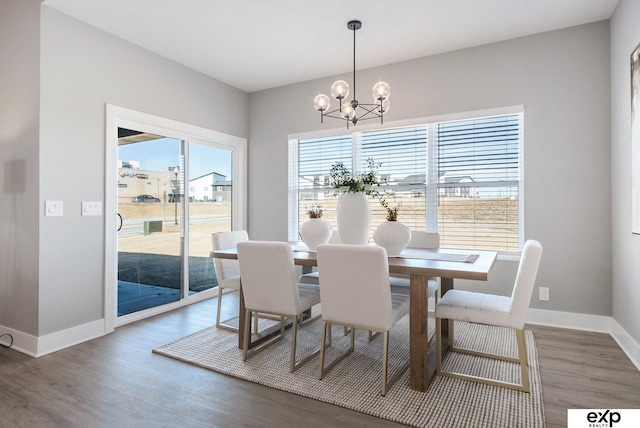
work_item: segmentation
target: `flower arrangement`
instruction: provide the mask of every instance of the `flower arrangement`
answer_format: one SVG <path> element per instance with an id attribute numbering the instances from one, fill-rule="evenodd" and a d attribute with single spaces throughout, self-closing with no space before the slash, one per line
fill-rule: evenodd
<path id="1" fill-rule="evenodd" d="M 399 202 L 395 207 L 391 207 L 389 206 L 389 202 L 384 197 L 379 199 L 382 206 L 386 209 L 387 213 L 386 218 L 387 221 L 397 221 L 398 212 L 400 207 L 402 204 L 402 202 Z"/>
<path id="2" fill-rule="evenodd" d="M 322 218 L 325 208 L 321 206 L 317 205 L 314 205 L 309 208 L 305 207 L 305 211 L 309 218 L 311 219 L 318 218 Z"/>
<path id="3" fill-rule="evenodd" d="M 344 166 L 343 161 L 332 165 L 330 172 L 330 183 L 333 188 L 346 193 L 353 192 L 351 193 L 363 192 L 368 195 L 377 196 L 380 183 L 377 176 L 377 171 L 381 164 L 374 161 L 373 158 L 367 158 L 368 167 L 366 172 L 359 172 L 353 175 L 350 170 Z"/>

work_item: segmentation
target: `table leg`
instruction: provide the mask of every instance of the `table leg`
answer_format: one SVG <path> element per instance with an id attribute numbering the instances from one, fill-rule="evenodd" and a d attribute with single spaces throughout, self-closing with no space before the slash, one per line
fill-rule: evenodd
<path id="1" fill-rule="evenodd" d="M 410 362 L 410 389 L 425 392 L 428 386 L 428 357 L 429 359 L 428 346 L 427 315 L 427 277 L 422 275 L 412 275 L 410 277 Z"/>
<path id="2" fill-rule="evenodd" d="M 435 346 L 429 347 L 429 342 L 427 322 L 428 318 L 427 289 L 428 277 L 419 275 L 410 275 L 410 282 L 410 389 L 425 392 L 435 375 L 435 362 L 436 350 Z M 443 344 L 443 358 L 448 350 L 448 321 L 444 319 L 442 324 Z M 441 295 L 453 288 L 453 278 L 441 278 Z"/>

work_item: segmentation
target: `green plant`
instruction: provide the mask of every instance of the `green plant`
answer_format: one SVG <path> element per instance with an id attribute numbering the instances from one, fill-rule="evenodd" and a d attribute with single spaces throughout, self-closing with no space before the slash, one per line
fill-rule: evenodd
<path id="1" fill-rule="evenodd" d="M 330 185 L 339 191 L 347 193 L 352 192 L 352 193 L 363 192 L 368 195 L 377 196 L 380 183 L 377 176 L 377 171 L 381 164 L 374 161 L 373 158 L 367 158 L 367 172 L 358 172 L 354 174 L 341 162 L 332 165 L 330 172 Z"/>
<path id="2" fill-rule="evenodd" d="M 381 205 L 386 209 L 387 213 L 386 220 L 389 221 L 397 221 L 397 217 L 399 209 L 403 202 L 399 202 L 395 207 L 390 207 L 388 201 L 384 197 L 380 199 L 380 201 Z"/>

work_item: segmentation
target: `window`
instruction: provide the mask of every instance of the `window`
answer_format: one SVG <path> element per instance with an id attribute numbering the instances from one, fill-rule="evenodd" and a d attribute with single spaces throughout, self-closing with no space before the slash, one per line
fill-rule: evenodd
<path id="1" fill-rule="evenodd" d="M 441 234 L 441 247 L 475 249 L 489 249 L 506 252 L 520 251 L 522 233 L 520 164 L 522 159 L 520 151 L 522 112 L 513 113 L 443 121 L 433 121 L 413 126 L 359 132 L 319 138 L 295 138 L 290 140 L 290 239 L 298 239 L 299 224 L 306 220 L 305 208 L 318 204 L 326 209 L 324 218 L 335 225 L 335 213 L 338 197 L 329 185 L 329 170 L 334 163 L 341 162 L 352 171 L 365 171 L 369 157 L 381 164 L 378 170 L 385 198 L 393 205 L 400 205 L 399 220 L 413 230 L 437 231 Z M 385 219 L 386 210 L 378 203 L 372 201 L 372 233 Z"/>

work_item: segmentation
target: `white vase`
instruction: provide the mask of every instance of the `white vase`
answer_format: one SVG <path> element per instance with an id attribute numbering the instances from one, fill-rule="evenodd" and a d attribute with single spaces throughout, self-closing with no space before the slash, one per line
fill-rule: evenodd
<path id="1" fill-rule="evenodd" d="M 336 213 L 336 218 L 338 231 L 341 243 L 345 244 L 364 245 L 368 244 L 369 238 L 371 219 L 371 209 L 368 198 L 365 193 L 359 192 L 354 193 L 351 192 L 342 194 L 338 202 Z"/>
<path id="2" fill-rule="evenodd" d="M 410 241 L 411 237 L 411 232 L 409 228 L 403 224 L 397 221 L 384 221 L 375 231 L 373 236 L 376 244 L 384 248 L 387 252 L 387 256 L 397 256 L 406 248 Z"/>
<path id="3" fill-rule="evenodd" d="M 317 246 L 329 242 L 332 232 L 332 227 L 330 223 L 320 218 L 312 218 L 303 223 L 300 227 L 300 234 L 302 239 L 309 249 L 311 251 L 316 251 Z"/>

